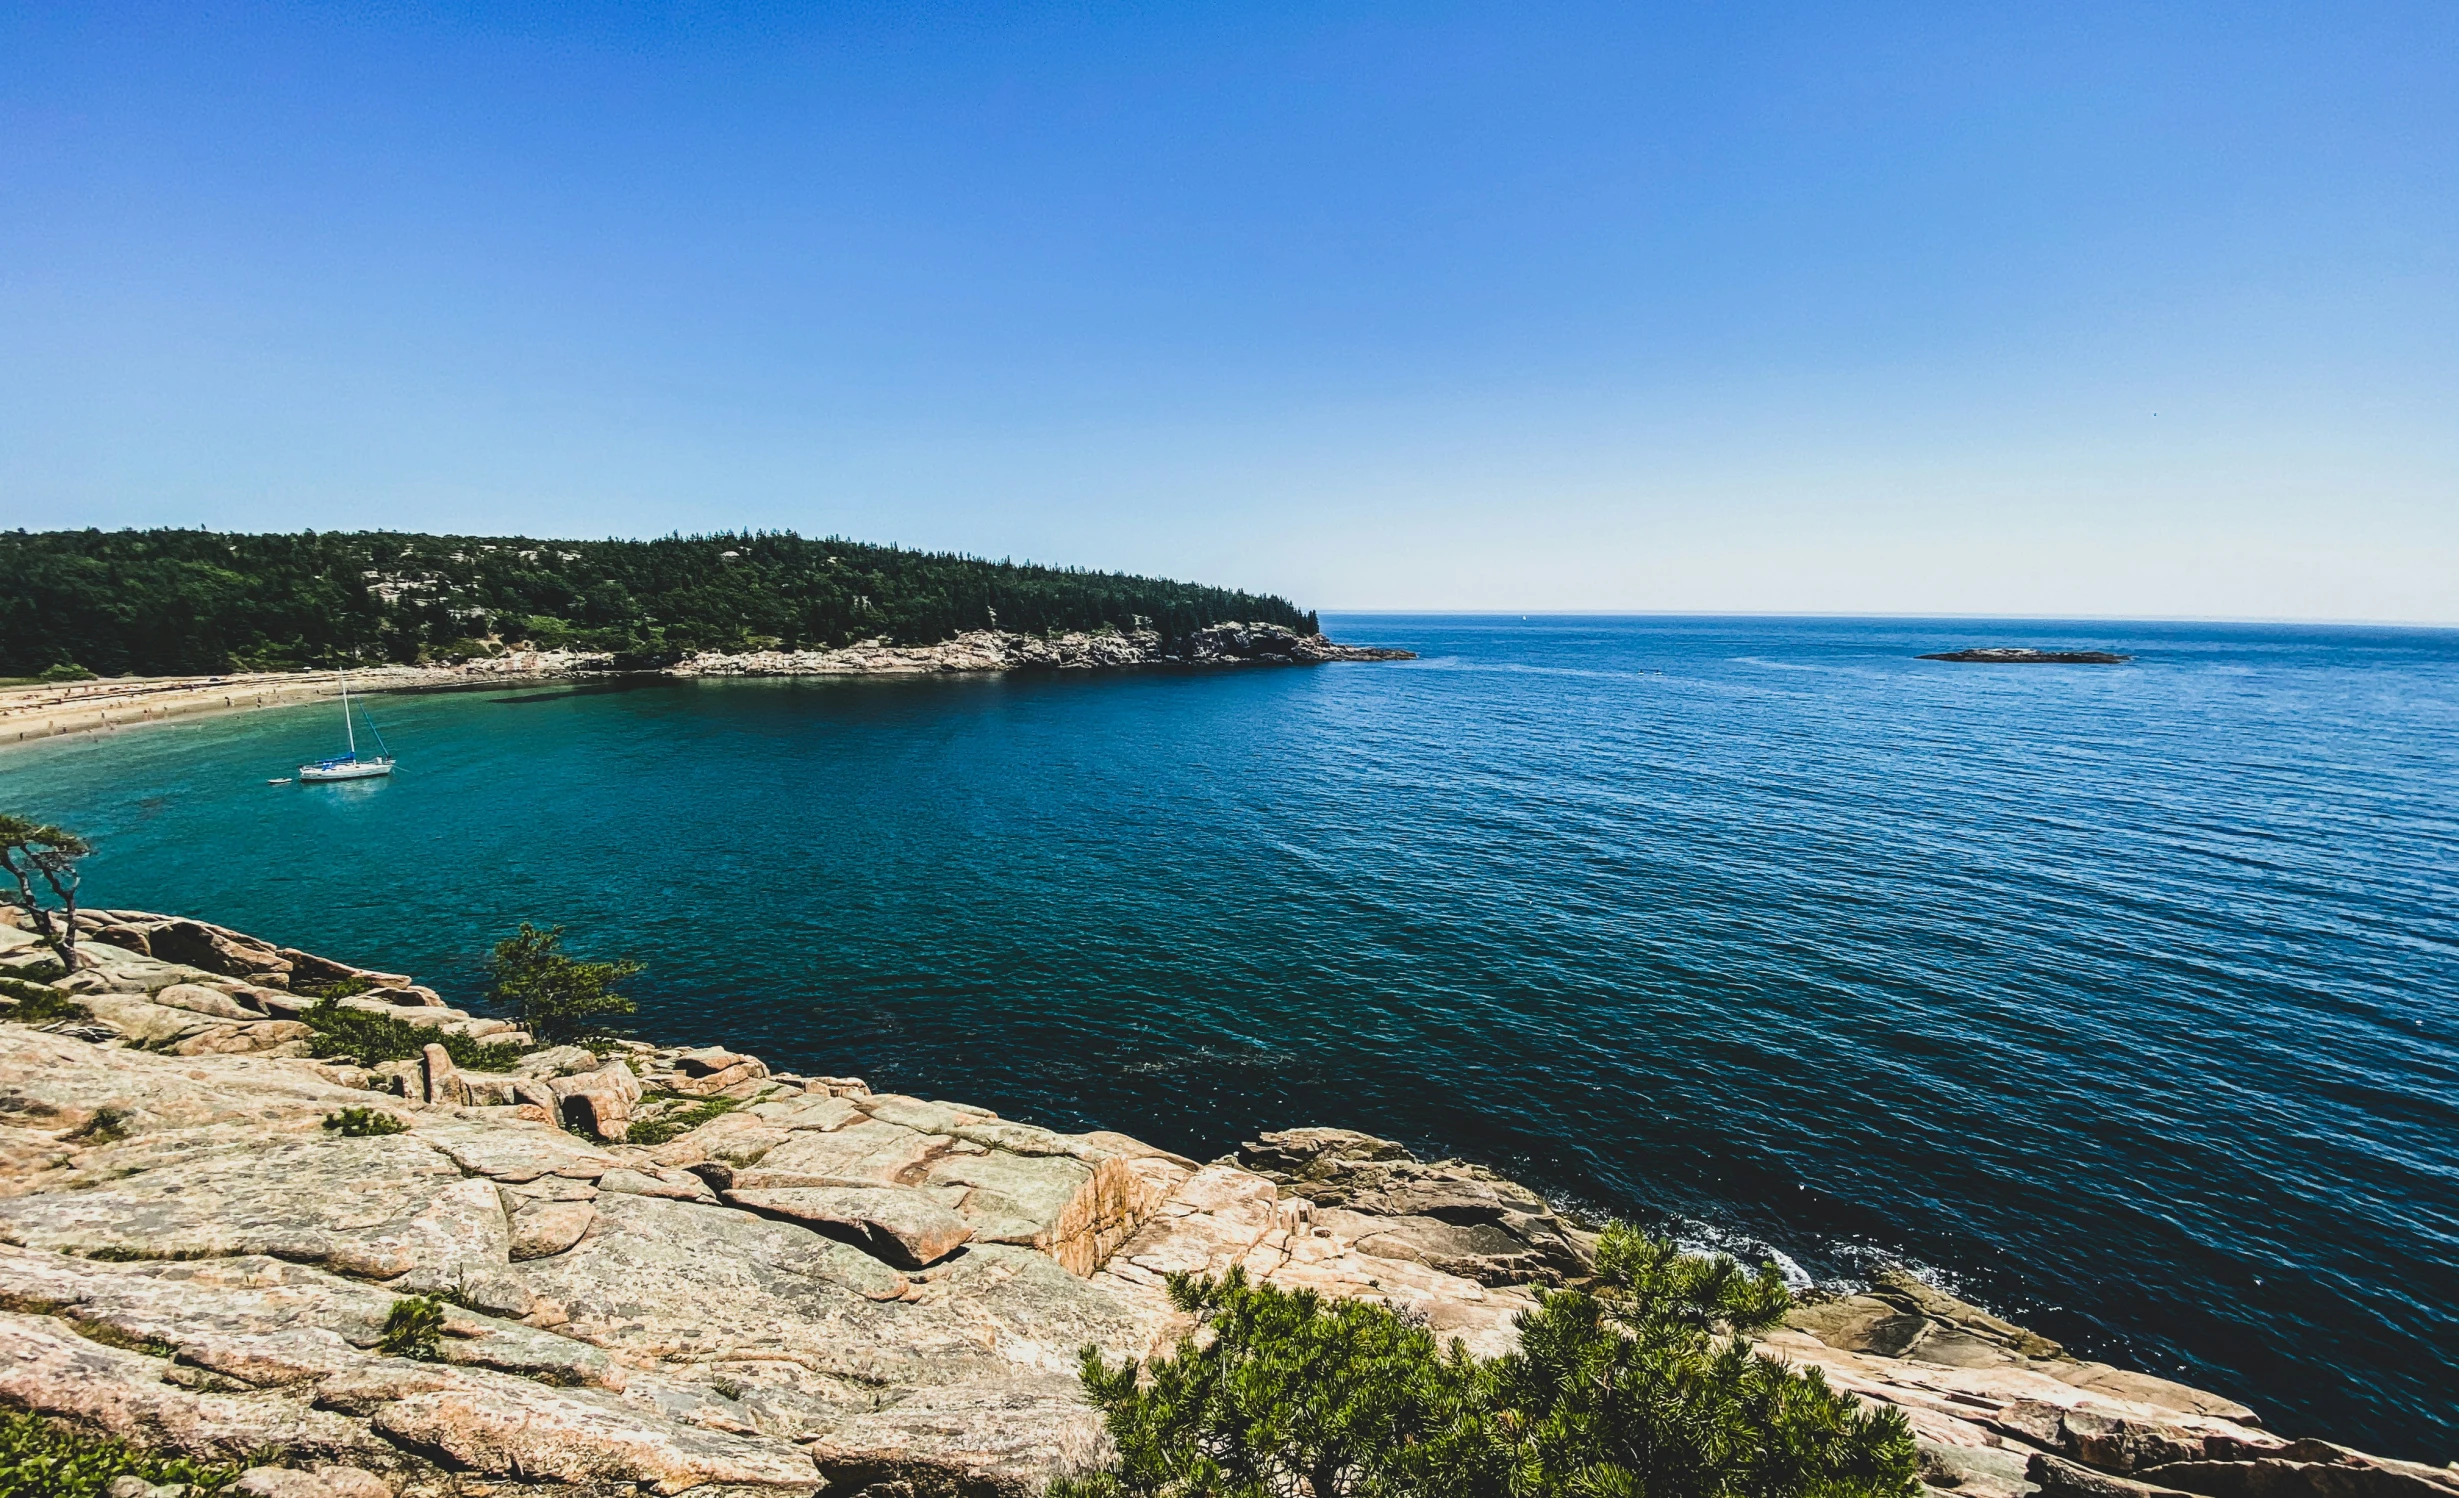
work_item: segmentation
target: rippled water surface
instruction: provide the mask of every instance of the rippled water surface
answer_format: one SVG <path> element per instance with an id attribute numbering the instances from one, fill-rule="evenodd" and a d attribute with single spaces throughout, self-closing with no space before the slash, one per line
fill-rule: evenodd
<path id="1" fill-rule="evenodd" d="M 1820 1279 L 1902 1257 L 2082 1352 L 2184 1377 L 2252 1402 L 2278 1425 L 2441 1462 L 2459 1446 L 2459 632 L 1786 620 L 1386 618 L 1332 620 L 1339 637 L 1420 650 L 1413 664 L 975 681 L 672 684 L 376 699 L 403 771 L 389 784 L 265 786 L 336 736 L 329 708 L 182 723 L 0 756 L 0 801 L 93 833 L 92 903 L 180 910 L 471 991 L 483 946 L 522 917 L 567 922 L 579 948 L 645 958 L 642 1028 L 1066 1127 L 1114 1127 L 1204 1157 L 1272 1126 L 1344 1124 L 1495 1164 L 1563 1198 L 1777 1251 Z M 2111 647 L 2139 657 L 2118 668 L 1979 667 L 1913 659 L 1968 643 Z"/>

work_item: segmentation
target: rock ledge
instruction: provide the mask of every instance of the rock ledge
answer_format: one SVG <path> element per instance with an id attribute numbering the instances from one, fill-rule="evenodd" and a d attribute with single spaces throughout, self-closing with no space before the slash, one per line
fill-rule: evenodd
<path id="1" fill-rule="evenodd" d="M 1581 1280 L 1592 1265 L 1590 1233 L 1521 1186 L 1465 1161 L 1419 1162 L 1394 1143 L 1335 1128 L 1273 1132 L 1203 1166 L 1118 1133 L 1061 1134 L 968 1105 L 872 1091 L 860 1078 L 792 1076 L 722 1046 L 533 1049 L 501 1075 L 457 1071 L 439 1043 L 419 1060 L 366 1069 L 309 1057 L 301 987 L 367 986 L 348 1002 L 446 1033 L 526 1040 L 414 983 L 191 919 L 109 909 L 82 915 L 90 960 L 68 975 L 28 932 L 0 923 L 0 1008 L 75 1000 L 89 1019 L 0 1026 L 0 1402 L 158 1448 L 229 1462 L 279 1448 L 238 1490 L 262 1498 L 427 1498 L 632 1492 L 911 1498 L 1030 1494 L 1101 1451 L 1099 1423 L 1078 1395 L 1075 1350 L 1147 1356 L 1183 1331 L 1164 1277 L 1240 1267 L 1264 1283 L 1387 1302 L 1485 1356 L 1507 1350 L 1542 1287 Z M 2271 1436 L 2242 1405 L 2167 1381 L 2092 1362 L 1907 1276 L 1883 1274 L 1867 1293 L 1802 1305 L 1759 1349 L 1908 1416 L 1921 1440 L 1927 1481 L 1981 1498 L 2044 1492 L 2104 1498 L 2459 1498 L 2459 1474 Z M 449 1306 L 432 1358 L 389 1356 L 379 1344 L 396 1301 L 414 1295 Z M 353 1137 L 327 1124 L 356 1108 L 403 1126 Z"/>

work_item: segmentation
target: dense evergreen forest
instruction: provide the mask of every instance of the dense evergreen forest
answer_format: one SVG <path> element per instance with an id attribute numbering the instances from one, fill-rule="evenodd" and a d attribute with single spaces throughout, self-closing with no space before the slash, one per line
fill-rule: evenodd
<path id="1" fill-rule="evenodd" d="M 920 645 L 988 626 L 1028 633 L 1150 626 L 1172 641 L 1213 622 L 1271 622 L 1314 631 L 1315 619 L 1283 598 L 1136 576 L 1026 565 L 779 533 L 588 541 L 371 533 L 247 535 L 188 530 L 0 532 L 0 675 L 28 675 L 72 665 L 103 674 L 178 674 L 319 665 L 352 658 L 409 662 L 463 658 L 515 643 L 660 656 L 694 649 L 819 648 L 872 639 Z"/>

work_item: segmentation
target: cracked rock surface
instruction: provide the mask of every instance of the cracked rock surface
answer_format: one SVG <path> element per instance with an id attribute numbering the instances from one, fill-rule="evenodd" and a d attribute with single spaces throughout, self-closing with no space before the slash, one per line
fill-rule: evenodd
<path id="1" fill-rule="evenodd" d="M 911 1498 L 1029 1494 L 1103 1449 L 1074 1373 L 1078 1348 L 1147 1356 L 1186 1329 L 1165 1296 L 1166 1275 L 1243 1268 L 1261 1282 L 1391 1303 L 1483 1356 L 1507 1351 L 1540 1289 L 1586 1276 L 1592 1238 L 1533 1193 L 1474 1164 L 1418 1161 L 1387 1140 L 1325 1128 L 1264 1135 L 1233 1158 L 1202 1166 L 1117 1133 L 1062 1134 L 961 1104 L 873 1092 L 858 1079 L 791 1077 L 724 1047 L 533 1050 L 506 1074 L 454 1073 L 430 1059 L 366 1069 L 308 1058 L 289 982 L 371 984 L 355 1002 L 491 1039 L 510 1027 L 451 1008 L 405 976 L 361 969 L 193 920 L 93 912 L 99 956 L 69 977 L 22 930 L 0 923 L 0 977 L 88 1005 L 90 1020 L 0 1027 L 0 1401 L 160 1449 L 253 1465 L 235 1490 L 265 1498 L 425 1498 L 629 1492 Z M 1907 1277 L 1882 1277 L 1867 1293 L 1804 1306 L 1760 1348 L 1909 1417 L 1934 1486 L 1990 1498 L 2037 1492 L 2132 1498 L 2169 1490 L 2227 1498 L 2459 1498 L 2452 1473 L 2273 1437 L 2230 1400 L 2066 1355 L 2053 1344 Z M 441 1337 L 413 1358 L 384 1352 L 386 1318 L 410 1295 L 446 1303 Z M 402 1132 L 349 1138 L 325 1123 L 345 1107 L 387 1112 Z"/>

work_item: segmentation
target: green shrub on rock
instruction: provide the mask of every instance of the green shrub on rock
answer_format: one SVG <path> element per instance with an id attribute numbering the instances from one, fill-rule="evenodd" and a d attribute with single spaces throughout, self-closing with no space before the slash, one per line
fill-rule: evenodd
<path id="1" fill-rule="evenodd" d="M 395 1115 L 382 1109 L 359 1107 L 349 1107 L 327 1115 L 323 1122 L 324 1127 L 346 1137 L 381 1137 L 406 1132 L 410 1126 Z"/>
<path id="2" fill-rule="evenodd" d="M 378 1350 L 385 1355 L 433 1362 L 438 1357 L 444 1322 L 443 1306 L 439 1301 L 424 1297 L 395 1299 L 378 1344 Z"/>
<path id="3" fill-rule="evenodd" d="M 223 1491 L 239 1476 L 239 1467 L 144 1452 L 112 1438 L 93 1435 L 33 1414 L 0 1411 L 0 1498 L 104 1498 L 115 1479 L 133 1475 L 152 1485 L 185 1484 L 200 1498 Z"/>
<path id="4" fill-rule="evenodd" d="M 1669 1498 L 1908 1498 L 1919 1491 L 1911 1433 L 1900 1413 L 1865 1411 L 1848 1395 L 1829 1389 L 1816 1369 L 1802 1374 L 1752 1352 L 1743 1335 L 1776 1325 L 1790 1300 L 1772 1264 L 1748 1275 L 1728 1256 L 1687 1256 L 1666 1240 L 1616 1226 L 1600 1242 L 1594 1289 L 1548 1293 L 1521 1324 L 1522 1349 L 1494 1364 L 1497 1400 L 1527 1418 L 1520 1447 L 1523 1491 L 1645 1495 Z"/>
<path id="5" fill-rule="evenodd" d="M 326 998 L 297 1016 L 316 1033 L 310 1044 L 313 1055 L 330 1059 L 345 1059 L 366 1068 L 390 1061 L 416 1059 L 428 1043 L 442 1044 L 457 1068 L 498 1073 L 512 1068 L 529 1049 L 512 1042 L 488 1042 L 411 1023 L 369 1010 L 346 1008 Z"/>
<path id="6" fill-rule="evenodd" d="M 1457 1345 L 1442 1352 L 1431 1332 L 1380 1305 L 1250 1284 L 1240 1269 L 1218 1280 L 1173 1276 L 1169 1292 L 1180 1309 L 1198 1317 L 1212 1340 L 1181 1339 L 1172 1357 L 1110 1368 L 1092 1347 L 1083 1352 L 1082 1377 L 1089 1398 L 1102 1411 L 1120 1456 L 1110 1471 L 1054 1484 L 1050 1498 L 1259 1498 L 1283 1494 L 1468 1495 L 1507 1494 L 1507 1446 L 1484 1392 L 1484 1370 Z"/>
<path id="7" fill-rule="evenodd" d="M 1107 1470 L 1055 1484 L 1051 1498 L 1272 1498 L 1336 1494 L 1370 1498 L 1916 1498 L 1915 1446 L 1900 1413 L 1867 1411 L 1820 1379 L 1753 1354 L 1743 1334 L 1775 1324 L 1789 1300 L 1772 1267 L 1748 1274 L 1726 1256 L 1684 1256 L 1670 1242 L 1618 1225 L 1605 1232 L 1591 1288 L 1541 1293 L 1540 1308 L 1522 1318 L 1520 1351 L 1482 1362 L 1386 1307 L 1250 1285 L 1238 1270 L 1218 1281 L 1173 1277 L 1171 1297 L 1203 1325 L 1167 1358 L 1112 1368 L 1088 1347 L 1081 1376 L 1119 1451 Z"/>

